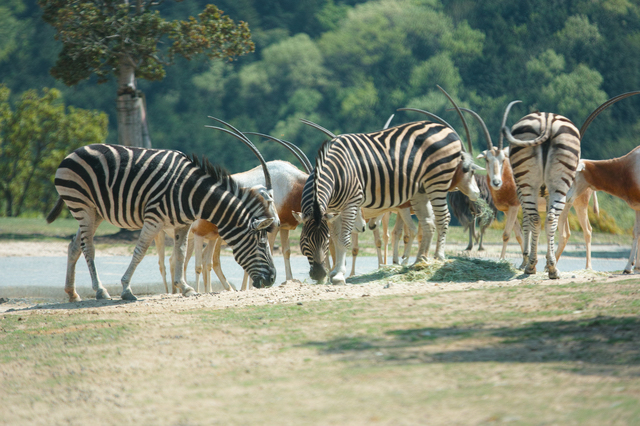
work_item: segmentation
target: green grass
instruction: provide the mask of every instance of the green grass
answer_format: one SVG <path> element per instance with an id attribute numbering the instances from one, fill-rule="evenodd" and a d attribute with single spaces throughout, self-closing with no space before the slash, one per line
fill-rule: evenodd
<path id="1" fill-rule="evenodd" d="M 42 218 L 9 218 L 5 217 L 0 219 L 0 239 L 13 240 L 42 240 L 62 238 L 67 239 L 75 235 L 78 229 L 78 222 L 72 218 L 57 219 L 52 224 L 47 224 L 46 220 Z M 104 221 L 97 230 L 96 235 L 108 235 L 118 232 L 119 228 L 109 224 Z"/>

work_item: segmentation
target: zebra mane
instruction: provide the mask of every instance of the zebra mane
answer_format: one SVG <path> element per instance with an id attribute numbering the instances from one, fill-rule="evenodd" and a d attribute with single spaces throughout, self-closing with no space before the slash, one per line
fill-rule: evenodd
<path id="1" fill-rule="evenodd" d="M 213 179 L 219 182 L 225 182 L 229 188 L 230 191 L 236 193 L 238 192 L 238 186 L 237 182 L 233 179 L 229 173 L 224 167 L 217 165 L 212 164 L 207 158 L 203 156 L 201 160 L 195 155 L 190 156 L 190 161 L 197 167 Z"/>
<path id="2" fill-rule="evenodd" d="M 322 218 L 323 214 L 322 210 L 320 206 L 318 198 L 319 188 L 319 176 L 322 169 L 323 169 L 325 160 L 328 152 L 332 144 L 332 140 L 326 140 L 322 145 L 318 151 L 316 158 L 316 163 L 314 171 L 313 192 L 313 214 L 316 224 L 319 224 Z"/>

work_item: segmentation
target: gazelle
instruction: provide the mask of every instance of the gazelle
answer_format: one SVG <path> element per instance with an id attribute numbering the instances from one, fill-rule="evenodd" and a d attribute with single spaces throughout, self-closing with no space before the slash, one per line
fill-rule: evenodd
<path id="1" fill-rule="evenodd" d="M 634 228 L 634 238 L 629 259 L 623 273 L 629 274 L 633 270 L 640 270 L 639 266 L 636 262 L 638 251 L 638 241 L 640 237 L 640 147 L 637 147 L 624 156 L 607 160 L 580 160 L 574 182 L 567 195 L 566 206 L 561 216 L 561 220 L 568 217 L 570 208 L 573 204 L 584 233 L 587 255 L 587 268 L 591 269 L 591 235 L 592 229 L 586 213 L 585 200 L 588 204 L 589 193 L 597 191 L 603 191 L 622 199 L 636 212 L 636 216 Z M 604 103 L 589 116 L 580 130 L 581 137 L 583 137 L 589 125 L 598 114 L 621 99 L 638 94 L 640 91 L 625 93 L 617 96 Z M 556 255 L 558 259 L 566 245 L 570 232 L 567 221 L 561 221 L 559 228 L 558 250 Z"/>

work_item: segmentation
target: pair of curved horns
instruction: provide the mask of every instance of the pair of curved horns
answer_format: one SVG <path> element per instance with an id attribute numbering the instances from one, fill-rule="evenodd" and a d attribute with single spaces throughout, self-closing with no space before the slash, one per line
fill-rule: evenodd
<path id="1" fill-rule="evenodd" d="M 441 86 L 437 85 L 438 89 L 442 92 L 453 105 L 459 116 L 460 117 L 464 127 L 467 140 L 468 152 L 472 154 L 472 147 L 471 140 L 467 124 L 465 119 L 459 107 L 451 97 Z M 410 108 L 399 108 L 398 111 L 412 111 L 422 113 L 429 117 L 437 120 L 455 132 L 459 139 L 459 136 L 453 127 L 448 123 L 444 120 L 438 116 L 429 112 L 420 109 Z M 464 151 L 464 144 L 462 144 L 463 149 Z"/>
<path id="2" fill-rule="evenodd" d="M 256 135 L 279 143 L 289 149 L 293 154 L 302 164 L 307 174 L 311 174 L 313 168 L 308 158 L 300 148 L 294 144 L 288 141 L 277 138 L 266 134 L 255 132 L 247 132 L 244 134 Z"/>
<path id="3" fill-rule="evenodd" d="M 267 167 L 266 162 L 263 157 L 259 151 L 251 141 L 242 133 L 237 129 L 230 124 L 220 119 L 211 116 L 207 117 L 219 122 L 228 127 L 229 129 L 224 128 L 215 126 L 204 126 L 206 127 L 225 132 L 235 137 L 247 145 L 253 152 L 257 157 L 261 163 L 265 177 L 265 184 L 266 188 L 270 191 L 273 189 L 272 184 L 271 177 Z"/>

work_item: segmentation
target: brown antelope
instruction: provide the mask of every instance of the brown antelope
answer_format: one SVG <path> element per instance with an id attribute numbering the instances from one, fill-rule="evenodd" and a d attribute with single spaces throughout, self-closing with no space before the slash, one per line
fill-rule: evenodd
<path id="1" fill-rule="evenodd" d="M 622 199 L 636 212 L 636 217 L 634 229 L 634 238 L 629 259 L 623 273 L 628 274 L 639 269 L 636 259 L 638 252 L 638 240 L 640 236 L 640 146 L 623 156 L 607 160 L 580 160 L 574 182 L 567 195 L 566 206 L 560 218 L 568 217 L 570 208 L 573 204 L 584 233 L 587 253 L 587 268 L 591 269 L 591 235 L 592 229 L 584 206 L 588 201 L 589 193 L 597 191 L 603 191 Z M 625 93 L 617 96 L 604 103 L 589 116 L 580 130 L 581 137 L 583 137 L 589 125 L 598 114 L 620 100 L 640 93 L 639 91 Z M 570 232 L 567 221 L 562 221 L 558 229 L 559 234 L 557 259 L 559 258 L 566 245 Z"/>

